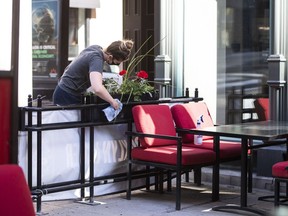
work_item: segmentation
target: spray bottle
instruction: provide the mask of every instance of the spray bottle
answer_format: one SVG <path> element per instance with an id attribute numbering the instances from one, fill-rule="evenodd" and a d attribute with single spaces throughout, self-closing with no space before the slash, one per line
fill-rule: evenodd
<path id="1" fill-rule="evenodd" d="M 202 143 L 202 135 L 198 134 L 195 134 L 194 137 L 194 144 L 197 145 L 201 145 Z M 197 130 L 199 128 L 201 128 L 201 123 L 205 122 L 203 120 L 203 115 L 201 115 L 197 121 L 197 127 L 196 125 Z"/>

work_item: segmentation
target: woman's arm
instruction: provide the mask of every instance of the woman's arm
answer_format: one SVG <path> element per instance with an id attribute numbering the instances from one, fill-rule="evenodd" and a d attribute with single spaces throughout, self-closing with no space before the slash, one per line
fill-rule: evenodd
<path id="1" fill-rule="evenodd" d="M 90 72 L 90 80 L 92 88 L 95 94 L 101 98 L 109 103 L 113 108 L 117 110 L 119 107 L 119 103 L 112 97 L 104 86 L 103 87 L 102 80 L 102 73 L 94 71 L 92 72 Z"/>

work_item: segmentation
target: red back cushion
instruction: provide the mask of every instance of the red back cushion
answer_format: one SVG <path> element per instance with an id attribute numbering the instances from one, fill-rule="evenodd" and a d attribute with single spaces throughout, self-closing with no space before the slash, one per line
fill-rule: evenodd
<path id="1" fill-rule="evenodd" d="M 135 126 L 137 132 L 153 134 L 167 135 L 172 136 L 176 136 L 176 132 L 175 127 L 170 109 L 168 105 L 137 105 L 132 108 L 132 112 L 134 120 Z M 140 142 L 143 147 L 148 147 L 165 145 L 176 144 L 176 141 L 167 140 L 154 138 L 145 138 L 140 140 Z"/>
<path id="2" fill-rule="evenodd" d="M 171 107 L 171 111 L 177 128 L 186 129 L 191 129 L 196 128 L 197 122 L 197 121 L 202 114 L 203 116 L 203 121 L 205 122 L 201 122 L 201 126 L 202 128 L 207 127 L 214 126 L 214 124 L 207 106 L 205 102 L 191 102 L 193 103 L 177 104 Z M 187 143 L 188 142 L 190 143 L 194 141 L 194 136 L 195 135 L 186 133 L 184 134 L 183 135 L 183 142 Z M 213 137 L 207 136 L 203 136 L 203 140 L 211 139 Z"/>
<path id="3" fill-rule="evenodd" d="M 269 98 L 257 98 L 254 102 L 255 109 L 258 116 L 258 119 L 262 121 L 270 120 L 269 119 Z"/>
<path id="4" fill-rule="evenodd" d="M 0 210 L 0 215 L 8 215 L 35 216 L 35 212 L 30 192 L 24 174 L 22 170 L 19 166 L 15 165 L 1 165 L 0 168 L 0 201 L 1 205 Z"/>

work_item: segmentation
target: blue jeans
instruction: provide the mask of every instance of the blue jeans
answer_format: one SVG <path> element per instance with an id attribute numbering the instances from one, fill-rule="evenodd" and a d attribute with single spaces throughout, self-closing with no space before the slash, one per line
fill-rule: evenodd
<path id="1" fill-rule="evenodd" d="M 54 91 L 53 96 L 53 103 L 56 105 L 66 106 L 67 105 L 72 105 L 81 104 L 81 97 L 77 97 L 68 93 L 67 92 L 63 90 L 57 85 Z"/>

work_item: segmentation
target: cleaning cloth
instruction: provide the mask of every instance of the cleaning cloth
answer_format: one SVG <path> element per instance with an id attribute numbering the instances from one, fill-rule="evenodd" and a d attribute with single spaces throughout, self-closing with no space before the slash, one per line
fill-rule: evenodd
<path id="1" fill-rule="evenodd" d="M 106 117 L 109 122 L 113 120 L 113 119 L 117 117 L 117 115 L 121 112 L 123 105 L 118 99 L 115 100 L 119 103 L 119 107 L 116 111 L 112 106 L 110 106 L 102 110 L 105 114 Z"/>

